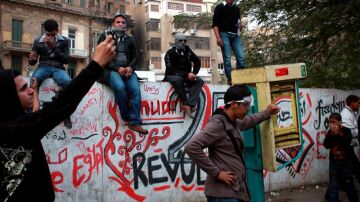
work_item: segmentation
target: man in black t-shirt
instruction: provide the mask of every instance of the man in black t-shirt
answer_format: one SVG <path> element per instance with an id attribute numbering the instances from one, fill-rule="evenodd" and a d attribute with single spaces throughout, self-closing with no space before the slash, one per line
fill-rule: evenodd
<path id="1" fill-rule="evenodd" d="M 245 67 L 244 55 L 244 51 L 241 39 L 239 33 L 241 26 L 240 11 L 238 5 L 238 3 L 234 3 L 234 0 L 226 0 L 225 2 L 218 4 L 215 8 L 213 18 L 213 22 L 212 26 L 216 37 L 218 46 L 220 46 L 222 51 L 225 72 L 228 82 L 228 84 L 231 85 L 231 48 L 235 54 L 236 60 L 236 69 L 240 69 Z"/>

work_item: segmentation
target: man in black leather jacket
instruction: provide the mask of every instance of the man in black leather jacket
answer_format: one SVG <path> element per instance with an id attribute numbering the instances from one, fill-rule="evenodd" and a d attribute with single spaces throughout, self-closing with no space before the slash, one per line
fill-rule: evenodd
<path id="1" fill-rule="evenodd" d="M 195 54 L 186 43 L 187 39 L 185 34 L 181 33 L 177 33 L 175 36 L 175 45 L 170 48 L 166 53 L 165 58 L 166 69 L 164 81 L 170 82 L 174 87 L 176 93 L 177 93 L 183 104 L 183 109 L 186 114 L 193 119 L 192 112 L 196 111 L 196 107 L 201 90 L 204 83 L 202 79 L 196 76 L 200 69 L 201 62 L 199 58 Z M 189 87 L 189 96 L 186 95 L 185 84 Z"/>

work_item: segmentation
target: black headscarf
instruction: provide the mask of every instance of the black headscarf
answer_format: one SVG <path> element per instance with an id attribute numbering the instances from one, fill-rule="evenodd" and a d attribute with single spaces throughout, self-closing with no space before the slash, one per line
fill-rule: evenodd
<path id="1" fill-rule="evenodd" d="M 17 71 L 12 69 L 9 69 L 5 70 L 0 70 L 0 93 L 2 94 L 2 98 L 0 98 L 0 122 L 6 122 L 15 118 L 25 113 L 25 111 L 22 106 L 20 100 L 18 96 L 14 78 L 20 75 L 21 74 Z"/>

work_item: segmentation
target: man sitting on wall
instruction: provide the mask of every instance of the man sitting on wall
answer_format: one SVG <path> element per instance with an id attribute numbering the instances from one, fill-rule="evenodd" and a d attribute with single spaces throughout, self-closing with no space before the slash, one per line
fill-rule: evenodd
<path id="1" fill-rule="evenodd" d="M 183 105 L 183 109 L 185 113 L 191 118 L 193 119 L 192 112 L 196 111 L 196 107 L 198 99 L 200 93 L 204 82 L 201 78 L 196 76 L 200 69 L 201 60 L 195 54 L 186 43 L 187 39 L 185 34 L 181 33 L 177 33 L 175 36 L 175 45 L 170 48 L 166 53 L 165 58 L 166 69 L 164 81 L 170 82 L 174 87 L 175 91 L 178 95 L 182 101 Z M 185 84 L 189 87 L 189 96 L 186 95 Z"/>
<path id="2" fill-rule="evenodd" d="M 125 14 L 119 13 L 114 16 L 112 23 L 112 28 L 100 34 L 98 41 L 98 43 L 102 42 L 106 37 L 106 32 L 111 33 L 115 36 L 114 38 L 116 42 L 116 55 L 110 63 L 106 66 L 104 79 L 110 86 L 113 90 L 115 95 L 115 99 L 120 109 L 121 118 L 125 121 L 129 123 L 129 129 L 142 134 L 148 134 L 148 130 L 141 127 L 142 122 L 140 117 L 141 101 L 140 85 L 136 73 L 134 72 L 138 57 L 133 39 L 132 37 L 126 34 L 127 22 Z"/>
<path id="3" fill-rule="evenodd" d="M 39 37 L 34 40 L 32 50 L 29 55 L 29 65 L 35 65 L 39 59 L 38 67 L 34 72 L 32 76 L 36 81 L 39 87 L 42 82 L 48 78 L 53 78 L 58 85 L 62 88 L 64 88 L 69 85 L 71 79 L 64 69 L 64 64 L 68 64 L 70 56 L 69 50 L 70 42 L 68 38 L 59 34 L 58 31 L 58 24 L 54 19 L 49 19 L 44 22 L 45 33 Z M 69 128 L 71 128 L 72 124 L 69 117 L 64 120 L 64 125 Z"/>

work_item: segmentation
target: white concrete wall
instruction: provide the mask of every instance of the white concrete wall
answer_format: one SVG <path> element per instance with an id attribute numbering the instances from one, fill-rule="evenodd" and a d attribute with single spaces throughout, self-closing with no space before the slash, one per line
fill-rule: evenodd
<path id="1" fill-rule="evenodd" d="M 143 136 L 131 131 L 121 119 L 112 93 L 109 88 L 96 83 L 88 93 L 71 117 L 73 124 L 71 129 L 65 128 L 62 123 L 42 139 L 51 172 L 54 188 L 56 192 L 56 201 L 60 202 L 85 201 L 90 202 L 107 201 L 204 201 L 203 186 L 206 174 L 200 170 L 183 155 L 183 146 L 192 136 L 204 126 L 216 107 L 223 105 L 222 97 L 228 86 L 210 85 L 205 85 L 201 94 L 199 109 L 194 120 L 185 117 L 180 110 L 180 103 L 176 98 L 173 88 L 166 82 L 145 82 L 141 84 L 142 96 L 142 116 L 144 127 L 150 131 L 149 135 Z M 300 159 L 295 164 L 276 173 L 271 173 L 264 171 L 265 186 L 266 190 L 274 190 L 327 181 L 328 152 L 321 145 L 330 110 L 340 111 L 343 106 L 346 96 L 354 92 L 322 89 L 301 89 L 301 98 L 304 129 L 305 149 Z M 55 86 L 52 82 L 48 82 L 40 88 L 41 100 L 49 100 L 53 93 Z M 296 154 L 297 148 L 285 150 L 279 150 L 277 154 L 285 158 L 290 158 Z M 359 95 L 360 91 L 355 91 Z"/>

